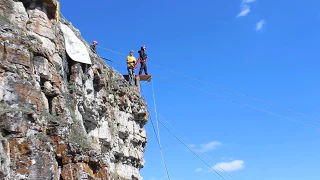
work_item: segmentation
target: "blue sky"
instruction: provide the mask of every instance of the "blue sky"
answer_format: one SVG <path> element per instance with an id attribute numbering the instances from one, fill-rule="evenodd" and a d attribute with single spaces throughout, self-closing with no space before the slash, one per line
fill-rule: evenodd
<path id="1" fill-rule="evenodd" d="M 200 148 L 226 171 L 238 180 L 319 180 L 320 176 L 320 131 L 288 120 L 213 96 L 213 93 L 320 128 L 320 122 L 292 114 L 187 78 L 159 68 L 155 64 L 214 84 L 282 107 L 320 120 L 320 61 L 320 1 L 315 0 L 303 1 L 272 1 L 268 0 L 244 1 L 238 0 L 230 1 L 216 0 L 134 1 L 130 0 L 106 1 L 93 0 L 88 3 L 62 0 L 61 11 L 72 24 L 81 31 L 82 36 L 89 42 L 97 40 L 101 46 L 126 54 L 132 49 L 136 52 L 142 44 L 147 46 L 149 72 L 153 75 L 157 112 L 168 121 L 194 144 Z M 201 180 L 222 179 L 192 153 L 163 127 L 159 125 L 163 152 L 171 179 L 176 180 Z M 148 143 L 145 155 L 146 163 L 141 173 L 145 180 L 165 180 L 166 176 L 155 136 L 150 121 L 146 127 L 148 135 Z M 108 63 L 121 73 L 126 73 L 125 57 L 121 55 L 97 48 L 99 54 L 116 62 Z M 143 83 L 143 94 L 150 108 L 152 118 L 156 119 L 153 109 L 152 83 Z M 162 77 L 210 92 L 208 93 L 176 84 Z M 200 154 L 200 155 L 211 167 L 216 165 Z M 217 171 L 227 179 L 233 179 L 225 173 Z M 188 141 L 182 140 L 188 145 Z"/>

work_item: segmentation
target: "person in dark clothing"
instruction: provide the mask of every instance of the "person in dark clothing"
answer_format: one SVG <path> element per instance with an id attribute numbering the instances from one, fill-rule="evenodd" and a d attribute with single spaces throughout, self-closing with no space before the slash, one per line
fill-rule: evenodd
<path id="1" fill-rule="evenodd" d="M 92 45 L 90 47 L 94 53 L 97 53 L 96 49 L 96 45 L 99 43 L 97 41 L 93 41 Z"/>
<path id="2" fill-rule="evenodd" d="M 146 62 L 147 58 L 148 58 L 146 52 L 145 54 L 146 47 L 144 46 L 146 45 L 142 46 L 140 50 L 138 51 L 140 58 L 139 56 L 140 62 L 141 67 L 140 65 L 139 75 L 143 74 L 142 73 L 142 71 L 144 71 L 146 76 L 147 75 L 148 75 Z"/>

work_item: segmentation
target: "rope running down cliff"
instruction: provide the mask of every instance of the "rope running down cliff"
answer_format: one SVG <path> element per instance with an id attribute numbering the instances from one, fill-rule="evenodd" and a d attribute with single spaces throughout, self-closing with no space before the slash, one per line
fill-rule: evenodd
<path id="1" fill-rule="evenodd" d="M 153 80 L 151 81 L 152 85 L 152 92 L 154 105 L 154 109 L 156 116 L 157 128 L 159 139 L 159 143 L 161 143 L 160 136 L 159 126 L 158 121 L 158 115 L 156 105 L 155 95 L 154 91 L 155 93 L 154 89 L 154 85 Z"/>
<path id="2" fill-rule="evenodd" d="M 194 148 L 208 159 L 220 169 L 234 180 L 236 180 L 231 174 L 226 171 L 221 167 L 211 158 L 202 151 L 192 142 L 185 136 L 179 131 L 170 123 L 161 115 L 158 113 L 156 114 L 162 119 L 173 129 L 181 136 L 186 140 L 190 143 L 188 144 L 193 144 L 193 146 Z M 184 143 L 180 140 L 178 138 L 175 134 L 166 127 L 165 127 L 168 131 L 178 139 L 182 144 L 186 146 L 185 143 Z M 203 159 L 198 156 L 197 156 L 202 162 L 204 161 Z M 161 126 L 166 126 L 159 120 L 158 121 L 163 125 Z M 191 149 L 189 149 L 189 150 L 195 154 L 195 152 Z M 214 171 L 216 170 L 209 168 Z M 217 172 L 216 172 L 217 174 L 219 173 Z"/>
<path id="3" fill-rule="evenodd" d="M 206 162 L 198 155 L 187 145 L 178 138 L 180 137 L 178 137 L 171 131 L 159 120 L 160 124 L 164 126 L 162 127 L 166 127 L 164 128 L 171 133 L 174 137 L 188 149 L 199 159 L 213 171 L 218 175 L 224 180 L 226 180 L 226 178 L 225 178 L 219 173 L 211 166 Z"/>
<path id="4" fill-rule="evenodd" d="M 172 125 L 159 114 L 155 109 L 151 108 L 152 109 L 155 111 L 157 123 L 160 122 L 160 124 L 166 128 L 177 140 L 185 146 L 199 159 L 213 171 L 217 174 L 223 179 L 226 180 L 225 178 L 214 169 L 200 157 L 189 147 L 184 143 L 171 131 L 158 119 L 158 115 L 168 123 L 174 129 L 178 132 L 180 132 L 179 131 L 175 129 Z M 152 118 L 150 117 L 153 130 L 156 136 L 159 147 L 161 154 L 161 155 L 165 169 L 167 174 L 167 178 L 170 179 L 166 165 L 166 163 L 163 156 L 162 149 L 160 142 L 155 129 L 154 123 Z M 205 155 L 207 158 L 223 171 L 229 175 L 232 179 L 236 180 L 233 176 L 228 173 L 223 169 L 209 157 L 206 155 Z M 194 144 L 193 143 L 180 133 L 180 135 L 186 139 L 192 144 Z M 197 146 L 194 146 L 197 150 L 203 154 L 205 154 L 197 148 Z M 158 126 L 158 130 L 159 132 L 159 128 Z M 154 92 L 154 87 L 153 90 Z"/>
<path id="5" fill-rule="evenodd" d="M 161 118 L 168 124 L 176 131 L 185 139 L 191 144 L 195 144 L 193 143 L 181 133 L 162 116 L 154 109 L 151 106 L 151 109 L 155 111 L 157 119 L 157 121 L 161 123 L 162 126 L 166 126 L 163 123 L 162 124 L 158 118 L 158 116 Z M 214 164 L 224 172 L 230 176 L 233 180 L 236 180 L 232 175 L 227 172 L 222 168 L 214 161 L 207 155 L 203 152 L 195 145 L 194 146 L 194 148 L 202 154 Z M 195 153 L 192 149 L 188 148 L 197 158 L 203 162 L 204 162 L 205 165 L 209 166 L 210 169 L 216 173 L 225 180 L 225 178 L 221 175 L 214 169 L 209 165 L 200 157 Z M 175 134 L 166 127 L 165 127 L 169 132 L 179 140 L 179 142 L 186 146 L 188 146 L 180 140 Z M 156 136 L 157 137 L 156 131 L 154 126 L 153 119 L 150 117 L 153 129 Z M 142 97 L 145 98 L 144 95 L 143 89 L 141 86 L 141 89 Z M 162 152 L 162 148 L 160 143 L 159 145 L 160 149 L 162 157 L 163 157 Z M 165 170 L 167 171 L 164 159 L 163 160 L 165 166 Z"/>
<path id="6" fill-rule="evenodd" d="M 155 132 L 157 139 L 161 155 L 161 156 L 163 163 L 167 176 L 168 179 L 170 180 L 170 177 L 167 169 L 166 162 L 165 162 L 162 150 L 162 148 L 160 140 L 160 134 L 158 122 L 158 117 L 157 113 L 158 114 L 156 110 L 156 106 L 155 95 L 154 91 L 153 80 L 152 81 L 152 90 L 154 105 L 154 109 L 156 116 L 157 127 L 158 135 L 157 134 L 155 130 L 155 129 L 152 118 L 151 119 L 152 124 L 154 132 Z"/>

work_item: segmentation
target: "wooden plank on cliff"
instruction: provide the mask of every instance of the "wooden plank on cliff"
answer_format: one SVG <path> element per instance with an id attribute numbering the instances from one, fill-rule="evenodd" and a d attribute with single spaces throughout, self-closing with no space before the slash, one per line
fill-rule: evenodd
<path id="1" fill-rule="evenodd" d="M 140 81 L 145 81 L 150 82 L 152 77 L 151 75 L 135 75 L 135 84 L 138 89 L 139 93 L 140 91 Z M 124 78 L 128 81 L 129 81 L 129 75 L 123 75 Z"/>
<path id="2" fill-rule="evenodd" d="M 152 77 L 151 75 L 136 75 L 136 78 L 138 76 L 141 82 L 142 81 L 146 81 L 150 82 Z"/>

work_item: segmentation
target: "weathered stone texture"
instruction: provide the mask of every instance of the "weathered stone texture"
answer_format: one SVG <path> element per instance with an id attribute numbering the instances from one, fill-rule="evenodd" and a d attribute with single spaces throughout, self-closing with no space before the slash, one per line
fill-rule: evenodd
<path id="1" fill-rule="evenodd" d="M 89 66 L 71 60 L 66 53 L 64 46 L 64 39 L 59 24 L 55 22 L 54 16 L 56 5 L 56 0 L 33 0 L 29 1 L 1 0 L 0 5 L 0 179 L 8 180 L 17 179 L 41 180 L 48 179 L 60 180 L 91 179 L 109 180 L 118 179 L 142 180 L 139 171 L 144 165 L 143 155 L 146 145 L 146 132 L 143 126 L 147 123 L 148 117 L 146 103 L 135 88 L 129 86 L 122 76 L 89 51 L 93 64 Z M 62 22 L 68 25 L 83 42 L 79 31 L 63 20 Z M 85 43 L 88 49 L 89 45 Z"/>

